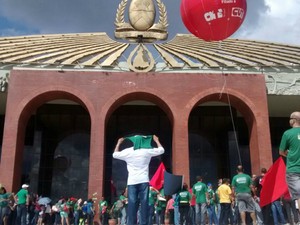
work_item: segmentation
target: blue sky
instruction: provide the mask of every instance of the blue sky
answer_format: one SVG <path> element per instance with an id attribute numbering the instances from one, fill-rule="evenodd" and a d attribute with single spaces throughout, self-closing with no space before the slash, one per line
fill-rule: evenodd
<path id="1" fill-rule="evenodd" d="M 109 36 L 113 38 L 114 30 L 114 21 L 117 8 L 121 0 L 23 0 L 0 0 L 0 36 L 9 36 L 39 34 L 70 33 L 93 32 L 106 32 Z M 248 7 L 246 18 L 242 26 L 232 37 L 239 38 L 288 44 L 300 45 L 300 0 L 289 0 L 285 1 L 279 0 L 247 0 Z M 189 33 L 184 26 L 181 20 L 180 13 L 180 0 L 162 0 L 167 9 L 169 25 L 168 30 L 170 39 L 177 33 Z"/>

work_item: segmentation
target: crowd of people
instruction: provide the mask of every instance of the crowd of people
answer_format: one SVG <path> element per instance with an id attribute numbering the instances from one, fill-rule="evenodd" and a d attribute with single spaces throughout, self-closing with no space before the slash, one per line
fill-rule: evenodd
<path id="1" fill-rule="evenodd" d="M 272 225 L 299 224 L 300 190 L 300 112 L 293 112 L 290 117 L 291 128 L 284 133 L 282 138 L 279 151 L 282 156 L 287 158 L 286 175 L 288 190 L 280 197 L 261 208 L 259 203 L 262 186 L 262 182 L 267 170 L 262 167 L 260 176 L 245 174 L 242 165 L 237 166 L 236 174 L 231 180 L 227 178 L 219 179 L 217 188 L 213 188 L 212 183 L 204 183 L 202 176 L 197 176 L 197 181 L 190 189 L 185 182 L 179 191 L 171 196 L 165 196 L 163 187 L 159 190 L 149 186 L 149 164 L 152 157 L 164 154 L 164 149 L 156 135 L 143 136 L 139 135 L 123 138 L 119 138 L 113 154 L 113 158 L 125 161 L 127 165 L 128 175 L 127 187 L 115 202 L 109 204 L 103 196 L 99 202 L 92 198 L 84 201 L 80 198 L 62 198 L 55 203 L 42 197 L 28 193 L 29 185 L 23 184 L 21 190 L 17 193 L 7 193 L 5 187 L 1 186 L 0 193 L 0 225 L 66 225 L 92 225 L 94 220 L 98 220 L 101 225 L 107 225 L 109 218 L 114 219 L 120 225 L 150 225 L 154 224 L 195 225 L 213 224 L 218 225 L 244 225 L 248 224 L 259 225 Z M 122 150 L 119 148 L 126 138 L 133 142 L 133 146 Z M 156 146 L 152 146 L 153 140 Z M 98 214 L 99 218 L 94 217 Z"/>
<path id="2" fill-rule="evenodd" d="M 150 185 L 148 200 L 148 225 L 158 224 L 192 225 L 205 224 L 214 225 L 263 224 L 299 224 L 299 212 L 296 208 L 295 200 L 293 202 L 288 192 L 279 199 L 261 209 L 259 203 L 261 186 L 260 182 L 267 171 L 264 167 L 260 176 L 254 175 L 251 177 L 243 172 L 242 166 L 237 166 L 237 175 L 233 177 L 231 182 L 228 178 L 218 179 L 218 185 L 214 188 L 212 183 L 204 183 L 203 178 L 199 175 L 195 184 L 189 188 L 185 182 L 180 191 L 170 196 L 165 196 L 163 186 L 159 191 Z M 116 198 L 114 202 L 110 202 L 104 197 L 98 200 L 92 198 L 85 200 L 79 199 L 72 197 L 66 198 L 62 198 L 56 202 L 52 202 L 51 199 L 28 193 L 28 189 L 29 185 L 24 184 L 19 192 L 16 194 L 6 192 L 5 187 L 1 187 L 0 199 L 1 211 L 0 213 L 1 219 L 0 225 L 80 225 L 91 225 L 95 221 L 102 225 L 108 225 L 108 219 L 115 219 L 117 224 L 123 225 L 127 224 L 128 216 L 128 193 L 127 188 Z M 137 214 L 137 223 L 140 224 L 141 218 L 141 208 L 139 207 Z"/>
<path id="3" fill-rule="evenodd" d="M 73 197 L 67 198 L 60 198 L 57 202 L 53 202 L 50 198 L 36 195 L 38 194 L 28 192 L 29 185 L 23 184 L 21 190 L 15 194 L 6 192 L 5 187 L 1 186 L 0 191 L 0 225 L 56 225 L 60 224 L 65 225 L 86 225 L 84 224 L 92 225 L 94 220 L 95 213 L 95 200 L 91 198 L 84 201 L 80 198 L 78 199 Z"/>
<path id="4" fill-rule="evenodd" d="M 154 223 L 159 225 L 164 224 L 189 225 L 210 224 L 225 225 L 229 224 L 234 225 L 243 224 L 241 225 L 251 224 L 264 225 L 300 224 L 299 216 L 299 211 L 296 206 L 296 201 L 293 201 L 288 191 L 278 199 L 263 207 L 260 207 L 260 201 L 261 181 L 267 171 L 262 167 L 261 175 L 257 176 L 253 174 L 252 176 L 245 174 L 241 165 L 237 166 L 237 174 L 231 180 L 227 178 L 219 179 L 217 187 L 213 187 L 212 183 L 205 184 L 201 176 L 197 176 L 197 182 L 190 188 L 184 183 L 182 190 L 172 196 L 163 196 L 163 187 L 160 191 L 155 190 L 154 194 L 150 190 L 149 199 L 149 211 L 150 213 L 148 225 Z M 166 204 L 161 203 L 162 197 L 166 199 Z M 151 199 L 156 195 L 156 200 Z M 164 214 L 164 218 L 160 217 Z"/>

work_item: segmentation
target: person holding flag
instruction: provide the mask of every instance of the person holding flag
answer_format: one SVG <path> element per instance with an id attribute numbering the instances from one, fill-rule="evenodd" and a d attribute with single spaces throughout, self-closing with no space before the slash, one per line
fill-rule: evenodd
<path id="1" fill-rule="evenodd" d="M 286 169 L 286 179 L 288 186 L 289 191 L 293 200 L 297 200 L 299 212 L 300 212 L 300 113 L 299 111 L 291 113 L 289 123 L 292 128 L 291 128 L 284 132 L 281 141 L 279 149 L 279 154 L 287 158 Z"/>
<path id="2" fill-rule="evenodd" d="M 149 164 L 152 157 L 160 155 L 164 153 L 164 149 L 161 144 L 157 136 L 155 135 L 144 136 L 140 135 L 135 135 L 129 137 L 123 138 L 119 138 L 113 154 L 113 158 L 118 159 L 125 161 L 127 165 L 128 175 L 127 185 L 128 187 L 128 216 L 127 225 L 133 225 L 137 224 L 137 214 L 139 202 L 141 206 L 141 218 L 140 225 L 147 225 L 148 221 L 148 217 L 149 185 Z M 127 138 L 135 144 L 133 146 L 120 151 L 120 144 Z M 151 143 L 153 139 L 157 146 L 158 147 L 152 147 Z"/>

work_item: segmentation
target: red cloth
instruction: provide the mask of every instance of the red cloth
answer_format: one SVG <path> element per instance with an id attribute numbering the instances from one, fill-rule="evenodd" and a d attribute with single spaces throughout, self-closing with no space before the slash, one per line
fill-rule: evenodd
<path id="1" fill-rule="evenodd" d="M 193 206 L 197 205 L 196 204 L 196 197 L 193 193 L 192 187 L 191 189 L 190 187 L 189 191 L 192 197 L 190 201 L 190 205 Z"/>
<path id="2" fill-rule="evenodd" d="M 164 179 L 164 175 L 165 167 L 163 163 L 161 162 L 157 170 L 150 181 L 150 185 L 156 189 L 158 190 L 162 188 L 163 186 Z"/>
<path id="3" fill-rule="evenodd" d="M 260 198 L 260 206 L 262 207 L 271 203 L 279 198 L 287 191 L 288 191 L 288 187 L 286 181 L 286 167 L 284 162 L 282 158 L 280 157 L 271 167 L 265 175 L 262 181 L 262 188 Z"/>
<path id="4" fill-rule="evenodd" d="M 110 188 L 112 196 L 113 197 L 117 196 L 116 189 L 116 188 L 112 179 L 110 181 Z"/>

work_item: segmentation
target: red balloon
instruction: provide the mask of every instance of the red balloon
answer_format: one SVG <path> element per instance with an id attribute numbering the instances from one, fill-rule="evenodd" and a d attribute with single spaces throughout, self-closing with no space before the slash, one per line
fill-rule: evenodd
<path id="1" fill-rule="evenodd" d="M 225 39 L 233 34 L 240 27 L 243 22 L 245 18 L 247 9 L 247 5 L 246 0 L 182 0 L 180 8 L 181 16 L 183 22 L 186 27 L 191 33 L 200 38 L 206 41 L 217 41 Z"/>

